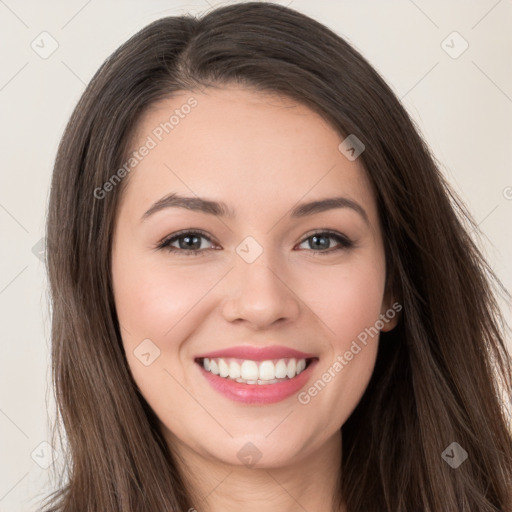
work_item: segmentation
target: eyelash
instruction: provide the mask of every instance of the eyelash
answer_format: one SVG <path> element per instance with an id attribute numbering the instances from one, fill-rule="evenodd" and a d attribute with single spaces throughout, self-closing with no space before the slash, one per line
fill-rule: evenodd
<path id="1" fill-rule="evenodd" d="M 213 242 L 206 233 L 200 230 L 184 230 L 174 234 L 161 241 L 156 248 L 158 250 L 162 250 L 164 249 L 172 253 L 180 253 L 186 256 L 202 256 L 207 249 L 201 249 L 185 250 L 169 245 L 185 235 L 196 235 L 205 238 L 211 242 Z M 323 230 L 314 232 L 300 242 L 299 245 L 311 238 L 320 235 L 325 235 L 336 240 L 338 242 L 339 246 L 335 248 L 331 248 L 324 250 L 317 251 L 312 249 L 306 249 L 315 255 L 321 255 L 330 254 L 342 250 L 346 250 L 354 247 L 354 242 L 338 233 L 330 230 Z"/>

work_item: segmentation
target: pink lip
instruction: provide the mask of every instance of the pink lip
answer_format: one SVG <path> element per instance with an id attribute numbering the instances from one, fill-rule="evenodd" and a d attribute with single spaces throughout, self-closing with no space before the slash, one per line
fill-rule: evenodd
<path id="1" fill-rule="evenodd" d="M 211 352 L 196 356 L 196 359 L 209 358 L 230 358 L 246 359 L 256 361 L 260 361 L 287 358 L 307 359 L 316 357 L 315 355 L 302 352 L 287 347 L 275 345 L 277 346 L 263 347 L 239 346 Z"/>
<path id="2" fill-rule="evenodd" d="M 200 370 L 212 388 L 232 400 L 249 404 L 269 404 L 279 402 L 299 392 L 300 389 L 305 386 L 312 374 L 313 368 L 319 360 L 314 358 L 307 367 L 296 377 L 278 383 L 265 385 L 239 383 L 234 380 L 215 375 L 200 366 Z"/>

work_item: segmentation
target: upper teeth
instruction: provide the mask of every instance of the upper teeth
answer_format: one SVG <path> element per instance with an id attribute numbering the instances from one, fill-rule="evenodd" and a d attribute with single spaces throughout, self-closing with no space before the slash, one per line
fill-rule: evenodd
<path id="1" fill-rule="evenodd" d="M 247 383 L 257 383 L 258 380 L 263 381 L 274 381 L 275 379 L 292 378 L 301 373 L 306 368 L 306 359 L 299 359 L 291 358 L 275 360 L 256 361 L 250 360 L 243 360 L 231 358 L 204 358 L 203 363 L 204 369 L 222 377 L 234 379 L 241 381 L 247 381 Z"/>

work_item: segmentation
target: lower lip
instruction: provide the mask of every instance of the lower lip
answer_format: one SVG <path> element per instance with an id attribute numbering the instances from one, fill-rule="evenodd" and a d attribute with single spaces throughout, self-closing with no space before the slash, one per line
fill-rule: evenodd
<path id="1" fill-rule="evenodd" d="M 228 398 L 235 401 L 251 404 L 269 404 L 279 402 L 297 393 L 306 384 L 312 373 L 312 369 L 319 360 L 313 359 L 310 363 L 299 375 L 291 379 L 277 383 L 265 385 L 240 383 L 234 380 L 215 375 L 200 366 L 200 370 L 206 379 L 213 388 Z"/>

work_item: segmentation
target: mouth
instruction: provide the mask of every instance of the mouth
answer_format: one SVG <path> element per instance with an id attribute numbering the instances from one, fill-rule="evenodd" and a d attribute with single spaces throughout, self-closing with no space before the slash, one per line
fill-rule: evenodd
<path id="1" fill-rule="evenodd" d="M 193 359 L 199 371 L 211 388 L 230 400 L 247 404 L 273 404 L 284 400 L 296 394 L 306 385 L 313 375 L 313 369 L 320 359 L 316 356 L 284 347 L 275 346 L 266 348 L 254 347 L 235 347 L 198 356 Z"/>
<path id="2" fill-rule="evenodd" d="M 308 368 L 317 358 L 313 357 L 305 358 L 287 358 L 271 359 L 260 361 L 248 359 L 221 357 L 211 358 L 205 357 L 195 358 L 195 361 L 203 370 L 221 378 L 252 386 L 256 385 L 260 386 L 277 384 L 295 379 L 298 376 Z"/>

